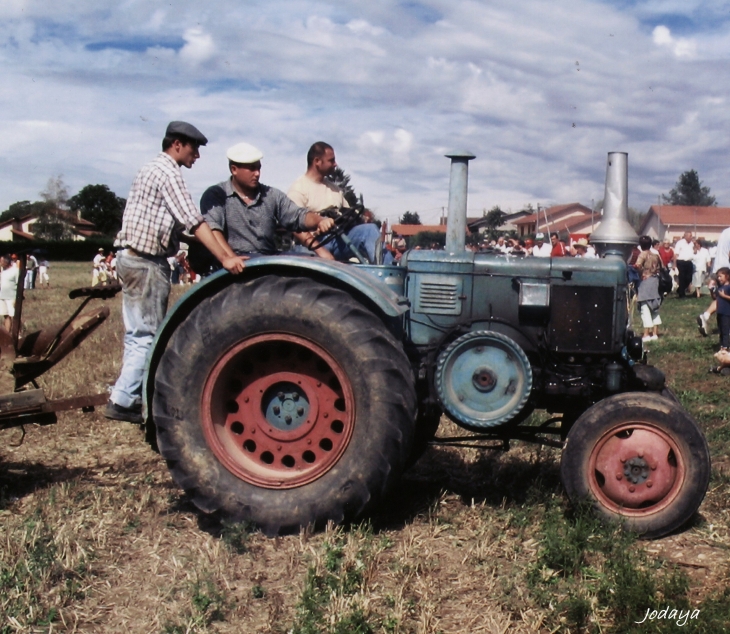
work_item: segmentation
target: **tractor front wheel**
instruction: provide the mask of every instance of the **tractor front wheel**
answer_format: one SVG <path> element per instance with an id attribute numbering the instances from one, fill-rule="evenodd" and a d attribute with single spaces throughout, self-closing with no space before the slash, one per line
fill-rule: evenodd
<path id="1" fill-rule="evenodd" d="M 654 393 L 625 393 L 604 399 L 587 410 L 575 423 L 568 434 L 561 462 L 561 477 L 570 499 L 575 502 L 587 500 L 601 517 L 621 522 L 624 526 L 645 538 L 661 537 L 680 527 L 694 515 L 704 497 L 709 482 L 710 462 L 708 447 L 703 434 L 686 411 L 673 401 Z"/>

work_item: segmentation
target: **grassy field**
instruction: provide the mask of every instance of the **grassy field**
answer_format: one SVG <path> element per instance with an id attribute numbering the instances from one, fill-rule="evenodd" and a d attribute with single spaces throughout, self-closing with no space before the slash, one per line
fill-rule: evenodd
<path id="1" fill-rule="evenodd" d="M 386 504 L 360 525 L 269 540 L 244 525 L 225 525 L 198 513 L 169 477 L 164 461 L 145 444 L 137 426 L 107 421 L 97 413 L 62 413 L 56 426 L 0 431 L 0 634 L 19 632 L 140 633 L 182 634 L 208 632 L 294 634 L 577 632 L 730 632 L 730 378 L 707 374 L 718 337 L 700 338 L 694 318 L 708 302 L 707 298 L 665 301 L 661 339 L 650 347 L 650 360 L 664 370 L 673 389 L 707 434 L 714 463 L 709 492 L 693 522 L 681 532 L 653 542 L 640 542 L 568 505 L 559 482 L 559 451 L 516 443 L 508 454 L 434 447 L 407 473 Z M 50 398 L 103 392 L 119 373 L 122 344 L 120 298 L 109 301 L 113 317 L 74 353 L 40 381 Z M 28 331 L 65 319 L 73 308 L 67 290 L 90 283 L 90 265 L 56 263 L 51 269 L 52 288 L 28 291 L 23 320 Z M 455 431 L 443 420 L 442 434 Z M 644 618 L 656 608 L 655 619 Z"/>

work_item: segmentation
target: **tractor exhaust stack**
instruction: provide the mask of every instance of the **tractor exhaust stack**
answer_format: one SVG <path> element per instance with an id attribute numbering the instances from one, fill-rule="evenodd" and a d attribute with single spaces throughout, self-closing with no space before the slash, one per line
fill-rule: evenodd
<path id="1" fill-rule="evenodd" d="M 608 155 L 602 220 L 600 226 L 591 236 L 591 242 L 596 246 L 603 257 L 620 257 L 626 261 L 634 246 L 638 245 L 638 235 L 628 221 L 628 154 L 624 152 L 610 152 Z"/>
<path id="2" fill-rule="evenodd" d="M 451 167 L 449 193 L 447 228 L 445 250 L 451 253 L 465 251 L 467 206 L 468 170 L 468 161 L 477 158 L 469 151 L 456 151 L 444 156 L 451 159 Z"/>

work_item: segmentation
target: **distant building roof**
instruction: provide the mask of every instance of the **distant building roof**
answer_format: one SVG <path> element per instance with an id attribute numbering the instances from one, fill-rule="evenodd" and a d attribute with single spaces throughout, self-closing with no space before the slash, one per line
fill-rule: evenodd
<path id="1" fill-rule="evenodd" d="M 413 236 L 421 232 L 433 232 L 446 233 L 447 227 L 445 224 L 433 225 L 423 225 L 401 224 L 395 224 L 391 226 L 392 233 L 408 237 Z"/>
<path id="2" fill-rule="evenodd" d="M 692 206 L 654 205 L 650 207 L 649 213 L 655 213 L 664 225 L 685 225 L 700 224 L 706 226 L 713 226 L 726 227 L 730 226 L 730 208 L 726 207 L 709 206 Z"/>
<path id="3" fill-rule="evenodd" d="M 513 225 L 521 225 L 535 223 L 543 223 L 546 215 L 549 221 L 554 216 L 570 212 L 579 212 L 590 215 L 591 209 L 579 203 L 575 202 L 561 205 L 555 205 L 550 207 L 511 221 Z"/>

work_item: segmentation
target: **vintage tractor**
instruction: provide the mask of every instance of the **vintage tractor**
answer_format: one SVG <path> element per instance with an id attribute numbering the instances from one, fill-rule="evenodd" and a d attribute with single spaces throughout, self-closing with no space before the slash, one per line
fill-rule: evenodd
<path id="1" fill-rule="evenodd" d="M 410 250 L 398 266 L 344 264 L 287 255 L 252 259 L 241 276 L 215 273 L 183 297 L 169 314 L 156 339 L 149 362 L 145 391 L 148 438 L 158 446 L 176 481 L 202 511 L 253 522 L 270 535 L 357 518 L 378 503 L 434 436 L 443 413 L 470 433 L 469 440 L 507 447 L 511 438 L 562 447 L 561 476 L 570 499 L 588 501 L 602 517 L 616 520 L 646 537 L 660 537 L 679 527 L 697 511 L 709 483 L 709 450 L 701 430 L 666 387 L 663 373 L 647 364 L 640 339 L 630 331 L 625 254 L 638 240 L 627 222 L 627 156 L 621 153 L 609 153 L 603 223 L 592 239 L 604 251 L 601 259 L 533 258 L 465 250 L 466 195 L 469 153 L 454 153 L 452 163 L 446 250 Z M 556 415 L 538 426 L 526 420 L 536 407 Z"/>

